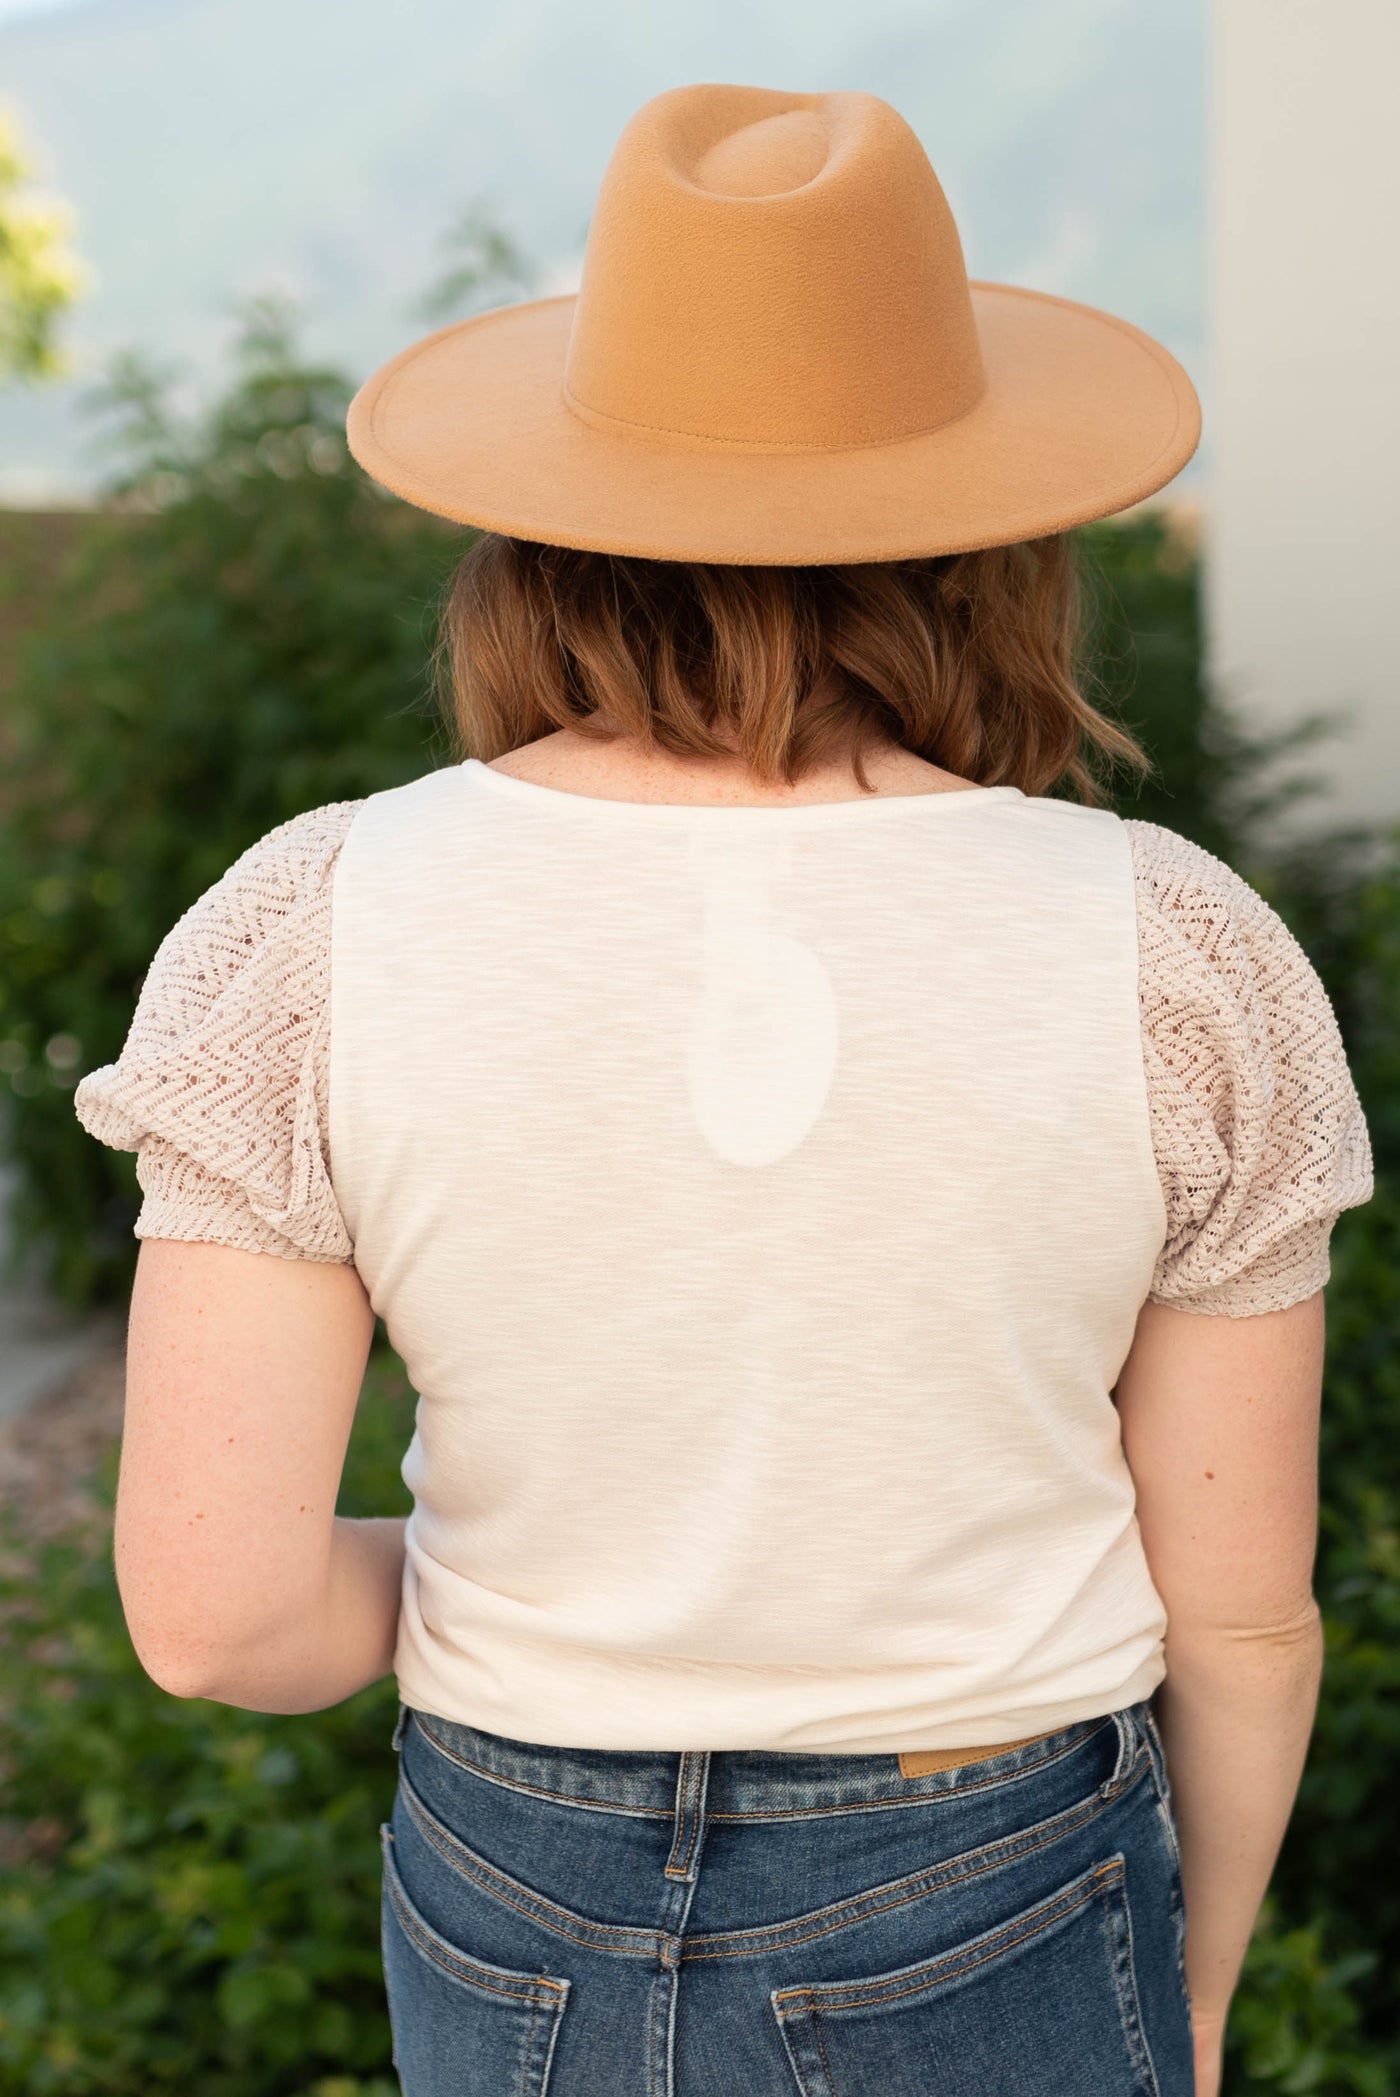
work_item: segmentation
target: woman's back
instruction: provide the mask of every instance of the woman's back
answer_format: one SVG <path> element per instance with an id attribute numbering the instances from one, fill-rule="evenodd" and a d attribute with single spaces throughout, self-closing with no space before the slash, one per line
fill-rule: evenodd
<path id="1" fill-rule="evenodd" d="M 1017 1737 L 1146 1696 L 1162 1677 L 1165 1613 L 1143 1557 L 1111 1393 L 1145 1299 L 1241 1314 L 1296 1300 L 1325 1279 L 1327 1223 L 1366 1180 L 1366 1136 L 1322 989 L 1279 920 L 1238 876 L 1173 832 L 1011 787 L 818 799 L 787 806 L 664 803 L 562 791 L 471 759 L 369 800 L 309 812 L 256 845 L 165 943 L 122 1066 L 85 1080 L 79 1107 L 140 1118 L 176 1160 L 167 1190 L 149 1144 L 143 1235 L 207 1234 L 187 1191 L 189 1156 L 217 1175 L 232 1240 L 353 1261 L 422 1397 L 403 1475 L 415 1494 L 397 1668 L 407 1702 L 523 1740 L 638 1748 L 677 1742 L 885 1753 Z"/>
<path id="2" fill-rule="evenodd" d="M 948 1745 L 993 1717 L 1011 1738 L 1153 1687 L 1162 1614 L 1141 1567 L 1109 1393 L 1163 1240 L 1138 1031 L 1133 878 L 1125 831 L 1114 816 L 1003 789 L 768 808 L 613 802 L 553 791 L 469 762 L 362 805 L 334 872 L 330 1172 L 366 1284 L 424 1398 L 404 1473 L 415 1494 L 401 1669 L 409 1701 L 524 1739 L 646 1748 L 677 1740 L 868 1751 Z"/>

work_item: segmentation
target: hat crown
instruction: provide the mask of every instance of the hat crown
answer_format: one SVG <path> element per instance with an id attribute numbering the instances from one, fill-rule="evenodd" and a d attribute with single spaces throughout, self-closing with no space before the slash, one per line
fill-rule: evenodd
<path id="1" fill-rule="evenodd" d="M 803 95 L 751 87 L 705 85 L 669 91 L 644 104 L 624 129 L 605 172 L 590 229 L 565 362 L 564 400 L 586 423 L 712 445 L 764 450 L 829 449 L 883 443 L 933 430 L 967 413 L 984 391 L 985 375 L 960 240 L 942 188 L 915 133 L 888 103 L 862 91 Z"/>
<path id="2" fill-rule="evenodd" d="M 808 183 L 820 172 L 830 154 L 829 128 L 814 111 L 794 109 L 757 119 L 721 137 L 698 161 L 692 177 L 698 187 L 720 195 L 753 197 L 783 193 Z"/>

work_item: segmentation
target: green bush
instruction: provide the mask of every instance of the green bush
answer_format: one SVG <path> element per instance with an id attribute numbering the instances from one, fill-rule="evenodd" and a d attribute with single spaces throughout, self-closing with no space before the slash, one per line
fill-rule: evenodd
<path id="1" fill-rule="evenodd" d="M 1117 813 L 1157 823 L 1183 834 L 1234 865 L 1249 856 L 1260 828 L 1290 797 L 1287 787 L 1267 784 L 1269 771 L 1281 758 L 1316 737 L 1320 729 L 1311 721 L 1272 735 L 1252 730 L 1217 705 L 1204 675 L 1200 572 L 1193 531 L 1177 526 L 1160 509 L 1086 526 L 1077 533 L 1088 608 L 1084 680 L 1093 703 L 1136 735 L 1153 760 L 1153 771 L 1140 781 L 1109 788 Z"/>
<path id="2" fill-rule="evenodd" d="M 144 1675 L 127 1636 L 110 1553 L 66 1541 L 46 1544 L 35 1567 L 6 1508 L 0 1592 L 0 1798 L 0 2091 L 68 2097 L 396 2097 L 378 1936 L 379 1822 L 388 1817 L 398 1770 L 389 1745 L 398 1703 L 391 1677 L 333 1709 L 303 1717 L 271 1716 L 166 1695 Z M 407 1514 L 411 1504 L 397 1469 L 411 1432 L 413 1396 L 396 1357 L 381 1344 L 372 1357 L 351 1438 L 338 1509 L 344 1515 Z M 97 1480 L 109 1521 L 116 1483 L 115 1451 Z"/>
<path id="3" fill-rule="evenodd" d="M 439 586 L 472 537 L 389 498 L 348 459 L 342 426 L 351 386 L 339 373 L 300 366 L 274 313 L 255 306 L 241 343 L 238 379 L 202 427 L 182 432 L 168 417 L 154 377 L 128 363 L 109 392 L 130 461 L 57 580 L 48 614 L 27 639 L 3 702 L 6 761 L 0 808 L 0 1092 L 9 1092 L 7 1149 L 19 1171 L 16 1243 L 70 1305 L 123 1300 L 131 1288 L 138 1193 L 132 1158 L 94 1143 L 74 1118 L 71 1093 L 79 1075 L 118 1054 L 143 975 L 161 938 L 186 907 L 268 828 L 312 806 L 397 785 L 430 768 L 443 733 L 425 672 Z"/>

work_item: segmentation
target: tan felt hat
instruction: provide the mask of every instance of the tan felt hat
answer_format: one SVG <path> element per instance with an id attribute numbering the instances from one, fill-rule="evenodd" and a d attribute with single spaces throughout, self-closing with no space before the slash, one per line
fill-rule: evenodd
<path id="1" fill-rule="evenodd" d="M 349 449 L 371 476 L 415 506 L 492 531 L 548 543 L 658 559 L 791 565 L 883 561 L 984 547 L 1066 529 L 1132 505 L 1174 477 L 1199 442 L 1199 403 L 1179 363 L 1141 330 L 1099 310 L 1037 292 L 967 279 L 957 225 L 917 136 L 890 104 L 866 92 L 801 93 L 704 83 L 660 93 L 632 116 L 609 159 L 590 228 L 578 294 L 512 304 L 442 328 L 402 350 L 364 382 L 347 413 Z"/>

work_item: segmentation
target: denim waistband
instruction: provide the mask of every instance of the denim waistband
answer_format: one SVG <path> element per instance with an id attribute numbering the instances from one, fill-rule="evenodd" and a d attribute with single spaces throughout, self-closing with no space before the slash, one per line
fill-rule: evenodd
<path id="1" fill-rule="evenodd" d="M 1077 1721 L 1011 1748 L 991 1747 L 971 1761 L 914 1775 L 903 1774 L 898 1754 L 830 1754 L 765 1750 L 610 1750 L 522 1742 L 400 1704 L 391 1744 L 397 1753 L 410 1722 L 439 1754 L 465 1771 L 556 1801 L 648 1811 L 681 1811 L 687 1798 L 713 1813 L 795 1812 L 968 1790 L 1007 1782 L 1072 1754 L 1107 1729 L 1117 1730 L 1117 1749 L 1112 1769 L 1101 1787 L 1106 1794 L 1122 1786 L 1144 1747 L 1157 1759 L 1150 1703 L 1144 1701 Z"/>

